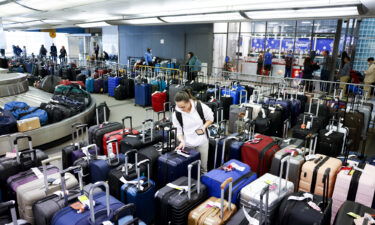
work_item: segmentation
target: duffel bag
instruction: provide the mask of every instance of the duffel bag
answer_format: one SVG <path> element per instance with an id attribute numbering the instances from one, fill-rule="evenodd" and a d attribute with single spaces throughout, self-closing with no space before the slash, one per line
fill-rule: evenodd
<path id="1" fill-rule="evenodd" d="M 70 117 L 75 115 L 78 112 L 76 111 L 75 111 L 70 108 L 66 107 L 62 105 L 49 103 L 41 103 L 40 108 L 46 111 L 48 115 L 48 122 L 50 123 L 54 123 L 62 121 L 62 120 Z"/>
<path id="2" fill-rule="evenodd" d="M 85 110 L 85 104 L 84 99 L 75 99 L 71 97 L 60 95 L 54 95 L 52 98 L 52 103 L 62 105 L 66 107 L 73 108 L 73 109 L 79 111 L 77 112 L 81 112 Z"/>
<path id="3" fill-rule="evenodd" d="M 69 97 L 86 103 L 86 105 L 89 105 L 91 101 L 91 97 L 90 97 L 89 93 L 82 89 L 79 85 L 75 84 L 71 84 L 69 85 L 60 85 L 56 86 L 54 93 L 54 95 L 61 95 Z"/>
<path id="4" fill-rule="evenodd" d="M 12 113 L 6 110 L 4 110 L 0 108 L 0 135 L 3 135 L 17 132 L 17 122 Z"/>
<path id="5" fill-rule="evenodd" d="M 37 117 L 39 118 L 41 126 L 42 125 L 46 125 L 48 122 L 48 115 L 46 111 L 41 109 L 37 107 L 29 107 L 30 111 L 26 112 L 22 114 L 19 114 L 20 117 L 19 120 L 22 120 L 30 118 Z"/>

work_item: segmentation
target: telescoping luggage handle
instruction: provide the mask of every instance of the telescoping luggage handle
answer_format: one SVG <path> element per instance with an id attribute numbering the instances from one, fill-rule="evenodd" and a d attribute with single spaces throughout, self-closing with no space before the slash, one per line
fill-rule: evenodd
<path id="1" fill-rule="evenodd" d="M 128 162 L 129 154 L 130 154 L 134 153 L 135 157 L 135 165 L 134 163 L 135 167 L 138 163 L 138 151 L 137 149 L 133 149 L 128 151 L 125 153 L 125 162 L 122 168 L 122 172 L 125 172 L 126 175 L 128 175 Z"/>
<path id="2" fill-rule="evenodd" d="M 0 208 L 3 212 L 3 208 L 5 210 L 10 210 L 11 217 L 12 219 L 12 223 L 9 223 L 13 225 L 18 225 L 18 223 L 16 211 L 15 207 L 16 203 L 14 200 L 11 200 L 6 202 L 0 203 Z"/>
<path id="3" fill-rule="evenodd" d="M 147 185 L 149 188 L 151 184 L 150 181 L 150 160 L 148 159 L 144 159 L 146 160 L 143 160 L 136 164 L 136 168 L 137 180 L 138 181 L 137 184 L 137 189 L 139 190 L 141 189 L 140 172 L 140 167 L 142 164 L 146 164 L 147 166 Z"/>
<path id="4" fill-rule="evenodd" d="M 130 128 L 129 133 L 130 134 L 132 134 L 133 130 L 132 116 L 127 116 L 123 118 L 122 119 L 122 123 L 124 131 L 126 131 L 126 123 L 125 123 L 128 119 L 129 121 L 129 126 L 130 124 L 129 130 Z"/>
<path id="5" fill-rule="evenodd" d="M 104 105 L 100 105 L 96 107 L 96 115 L 97 125 L 100 125 L 99 120 L 99 108 L 101 107 L 103 108 L 104 116 L 103 120 L 103 124 L 106 123 L 107 123 L 106 107 L 106 104 L 102 104 Z"/>
<path id="6" fill-rule="evenodd" d="M 229 184 L 229 190 L 228 201 L 228 205 L 229 211 L 232 211 L 231 203 L 232 199 L 232 193 L 233 179 L 234 178 L 230 177 L 223 182 L 220 187 L 221 191 L 220 212 L 220 218 L 223 219 L 224 217 L 224 195 L 226 186 Z"/>
<path id="7" fill-rule="evenodd" d="M 148 119 L 142 122 L 142 142 L 145 143 L 146 141 L 146 136 L 147 130 L 150 130 L 151 135 L 150 136 L 151 140 L 150 140 L 152 143 L 154 136 L 154 120 L 152 119 Z M 149 124 L 149 126 L 146 125 Z"/>
<path id="8" fill-rule="evenodd" d="M 307 155 L 311 156 L 314 155 L 316 150 L 317 144 L 318 135 L 316 134 L 308 134 L 305 139 L 306 139 L 305 144 L 305 151 L 307 148 L 307 144 L 309 143 L 309 154 Z M 308 143 L 307 141 L 308 139 L 309 141 Z M 306 156 L 306 154 L 303 155 Z"/>
<path id="9" fill-rule="evenodd" d="M 188 165 L 188 198 L 190 201 L 191 197 L 192 181 L 191 174 L 193 165 L 197 165 L 197 193 L 200 194 L 201 183 L 200 179 L 201 175 L 200 172 L 201 162 L 200 160 L 196 160 Z"/>
<path id="10" fill-rule="evenodd" d="M 42 161 L 43 173 L 44 180 L 44 184 L 45 192 L 47 193 L 49 189 L 48 186 L 49 186 L 48 183 L 47 165 L 47 164 L 54 161 L 61 161 L 61 156 L 54 156 L 56 157 L 49 158 Z"/>
<path id="11" fill-rule="evenodd" d="M 68 194 L 65 192 L 67 191 L 65 179 L 65 174 L 69 172 L 77 173 L 78 174 L 79 184 L 79 188 L 82 195 L 83 193 L 83 168 L 80 166 L 72 166 L 60 172 L 61 185 L 61 189 L 64 197 L 64 205 L 67 206 L 68 204 Z"/>
<path id="12" fill-rule="evenodd" d="M 311 114 L 312 114 L 311 109 L 312 111 L 312 105 L 314 100 L 318 101 L 317 102 L 317 107 L 315 115 L 317 118 L 319 115 L 319 111 L 321 100 L 318 98 L 311 98 L 310 101 L 308 113 Z"/>
<path id="13" fill-rule="evenodd" d="M 95 188 L 97 188 L 101 186 L 105 188 L 105 190 L 106 196 L 105 194 L 106 202 L 106 206 L 107 218 L 110 219 L 111 212 L 110 207 L 110 200 L 109 187 L 107 183 L 103 181 L 99 181 L 92 185 L 89 192 L 90 218 L 90 222 L 91 224 L 95 224 L 95 220 L 96 220 L 95 216 L 94 203 L 94 192 Z"/>
<path id="14" fill-rule="evenodd" d="M 118 209 L 114 212 L 113 217 L 111 220 L 115 225 L 119 225 L 119 220 L 124 217 L 129 215 L 129 213 L 134 217 L 135 213 L 135 205 L 132 203 L 130 203 Z M 124 225 L 130 225 L 132 224 L 137 225 L 139 224 L 139 220 L 138 218 L 133 218 L 131 221 L 126 222 Z"/>
<path id="15" fill-rule="evenodd" d="M 80 132 L 85 137 L 86 135 L 86 140 L 88 144 L 88 124 L 74 123 L 72 126 L 72 137 L 73 145 L 76 144 L 79 146 L 77 147 L 81 147 L 78 138 L 79 140 L 79 136 Z"/>
<path id="16" fill-rule="evenodd" d="M 115 166 L 119 164 L 120 162 L 119 153 L 119 149 L 118 140 L 116 139 L 111 139 L 106 142 L 107 145 L 108 155 L 107 161 L 108 165 L 113 166 Z M 113 147 L 112 143 L 115 143 L 116 152 L 115 157 L 114 156 L 113 158 Z M 113 160 L 114 158 L 116 159 L 114 163 Z M 111 150 L 112 148 L 112 151 L 109 150 Z"/>
<path id="17" fill-rule="evenodd" d="M 97 159 L 98 157 L 98 148 L 96 144 L 92 144 L 81 148 L 82 150 L 82 151 L 87 158 L 88 161 L 92 159 L 92 158 Z M 91 149 L 95 149 L 95 154 L 93 158 L 89 151 Z"/>
<path id="18" fill-rule="evenodd" d="M 37 160 L 36 151 L 37 150 L 33 149 L 32 139 L 31 136 L 25 135 L 20 135 L 22 136 L 17 136 L 14 141 L 14 145 L 16 152 L 16 159 L 18 164 L 20 164 L 22 159 L 24 155 L 29 154 L 31 154 L 31 159 L 36 165 Z M 19 149 L 18 145 L 18 141 L 22 139 L 28 139 L 29 150 L 23 151 L 20 152 Z"/>
<path id="19" fill-rule="evenodd" d="M 328 206 L 328 202 L 329 186 L 329 177 L 331 169 L 332 168 L 326 168 L 325 173 L 324 171 L 323 179 L 322 181 L 324 185 L 323 196 L 323 204 L 322 209 L 324 209 Z"/>
<path id="20" fill-rule="evenodd" d="M 260 194 L 260 209 L 259 225 L 267 225 L 269 224 L 268 217 L 269 199 L 269 192 L 270 186 L 268 183 L 262 190 Z M 256 219 L 250 216 L 246 210 L 244 206 L 242 209 L 246 218 L 251 225 L 254 219 L 255 221 Z M 264 195 L 266 195 L 266 200 L 265 207 L 263 207 L 263 203 Z"/>
<path id="21" fill-rule="evenodd" d="M 230 140 L 237 140 L 237 141 L 239 140 L 238 137 L 232 136 L 225 138 L 223 142 L 222 152 L 221 159 L 221 164 L 220 164 L 221 166 L 224 165 L 225 157 L 225 153 L 227 146 L 227 142 Z M 217 155 L 217 151 L 215 151 L 215 157 L 214 162 L 215 164 L 213 165 L 216 165 Z"/>
<path id="22" fill-rule="evenodd" d="M 282 189 L 282 183 L 281 185 L 283 178 L 282 178 L 283 176 L 284 168 L 284 164 L 287 163 L 287 166 L 285 180 L 285 185 L 284 189 L 287 189 L 288 187 L 289 172 L 290 168 L 290 160 L 292 156 L 293 152 L 291 152 L 288 156 L 281 159 L 280 169 L 279 176 L 279 187 L 278 194 L 280 197 Z"/>

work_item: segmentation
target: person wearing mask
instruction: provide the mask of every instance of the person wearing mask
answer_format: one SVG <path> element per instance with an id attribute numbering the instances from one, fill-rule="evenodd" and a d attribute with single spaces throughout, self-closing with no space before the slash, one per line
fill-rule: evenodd
<path id="1" fill-rule="evenodd" d="M 173 125 L 177 128 L 177 138 L 180 144 L 177 147 L 178 150 L 182 150 L 185 148 L 190 148 L 195 149 L 200 152 L 202 165 L 201 163 L 203 173 L 207 173 L 207 164 L 208 158 L 209 142 L 207 134 L 207 128 L 212 124 L 214 120 L 214 116 L 212 110 L 208 106 L 201 102 L 196 100 L 189 91 L 185 90 L 177 93 L 174 99 L 176 104 L 175 111 L 173 115 L 172 120 Z"/>
<path id="2" fill-rule="evenodd" d="M 328 81 L 329 80 L 333 63 L 332 57 L 329 55 L 329 51 L 327 50 L 322 51 L 323 59 L 322 63 L 320 63 L 321 69 L 321 74 L 320 79 L 324 81 Z M 327 89 L 327 87 L 324 87 L 324 84 L 321 84 L 321 89 L 322 91 L 326 91 Z"/>
<path id="3" fill-rule="evenodd" d="M 152 55 L 152 50 L 151 48 L 147 48 L 146 52 L 144 56 L 145 60 L 145 65 L 149 66 L 153 66 Z"/>
<path id="4" fill-rule="evenodd" d="M 260 53 L 257 60 L 257 75 L 262 75 L 263 65 L 264 60 L 263 56 L 263 52 L 260 52 Z"/>
<path id="5" fill-rule="evenodd" d="M 64 46 L 62 46 L 60 50 L 60 56 L 59 54 L 60 62 L 61 63 L 66 63 L 66 57 L 67 53 Z"/>
<path id="6" fill-rule="evenodd" d="M 50 52 L 53 62 L 56 62 L 57 60 L 57 49 L 55 45 L 54 44 L 53 42 L 50 48 Z"/>
<path id="7" fill-rule="evenodd" d="M 369 67 L 366 71 L 364 71 L 365 76 L 364 81 L 365 86 L 366 85 L 373 85 L 371 84 L 375 83 L 375 66 L 374 59 L 375 58 L 371 57 L 367 59 Z M 372 95 L 371 94 L 371 87 L 369 86 L 364 87 L 364 89 L 367 93 L 368 91 L 368 96 Z"/>
<path id="8" fill-rule="evenodd" d="M 43 46 L 45 45 L 41 45 L 40 52 L 39 53 L 40 57 L 45 58 L 47 54 L 47 51 L 45 47 Z"/>
<path id="9" fill-rule="evenodd" d="M 190 81 L 194 81 L 198 74 L 198 71 L 200 71 L 200 64 L 201 64 L 197 56 L 195 56 L 193 52 L 189 52 L 187 55 L 188 60 L 186 64 L 187 68 L 187 75 L 188 75 L 187 79 Z"/>
<path id="10" fill-rule="evenodd" d="M 23 54 L 24 58 L 27 58 L 27 55 L 26 46 L 23 46 Z"/>
<path id="11" fill-rule="evenodd" d="M 346 93 L 347 85 L 343 83 L 348 83 L 350 80 L 350 70 L 351 72 L 350 58 L 349 56 L 345 56 L 344 59 L 344 66 L 340 69 L 338 73 L 338 77 L 341 83 L 343 84 L 340 84 L 340 88 L 342 89 L 344 94 L 346 95 Z"/>
<path id="12" fill-rule="evenodd" d="M 95 55 L 95 59 L 98 60 L 99 58 L 98 59 L 99 55 L 99 51 L 100 49 L 98 43 L 94 48 Z"/>
<path id="13" fill-rule="evenodd" d="M 270 72 L 272 68 L 272 63 L 273 55 L 270 51 L 270 49 L 267 49 L 266 54 L 264 56 L 264 65 L 265 75 L 270 75 Z"/>
<path id="14" fill-rule="evenodd" d="M 285 71 L 284 78 L 290 78 L 291 76 L 293 63 L 294 59 L 292 53 L 292 51 L 289 51 L 287 55 L 285 57 Z"/>

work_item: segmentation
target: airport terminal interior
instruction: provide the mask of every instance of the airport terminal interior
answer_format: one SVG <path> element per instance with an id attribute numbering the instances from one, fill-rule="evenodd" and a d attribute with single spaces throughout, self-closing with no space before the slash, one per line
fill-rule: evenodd
<path id="1" fill-rule="evenodd" d="M 375 225 L 375 0 L 112 0 L 0 0 L 0 225 L 132 225 L 351 225 Z"/>

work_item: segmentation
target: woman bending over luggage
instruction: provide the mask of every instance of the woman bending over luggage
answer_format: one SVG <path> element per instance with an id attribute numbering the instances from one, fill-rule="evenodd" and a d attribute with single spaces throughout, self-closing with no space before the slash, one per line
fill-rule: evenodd
<path id="1" fill-rule="evenodd" d="M 176 94 L 174 99 L 176 103 L 175 112 L 172 119 L 173 124 L 177 129 L 177 137 L 180 143 L 177 148 L 177 149 L 181 150 L 185 148 L 191 148 L 195 149 L 200 152 L 201 156 L 202 169 L 205 174 L 207 171 L 207 165 L 209 145 L 208 136 L 206 131 L 208 127 L 212 124 L 214 120 L 214 116 L 212 110 L 208 106 L 194 98 L 189 91 L 185 90 L 186 91 L 180 91 Z"/>

